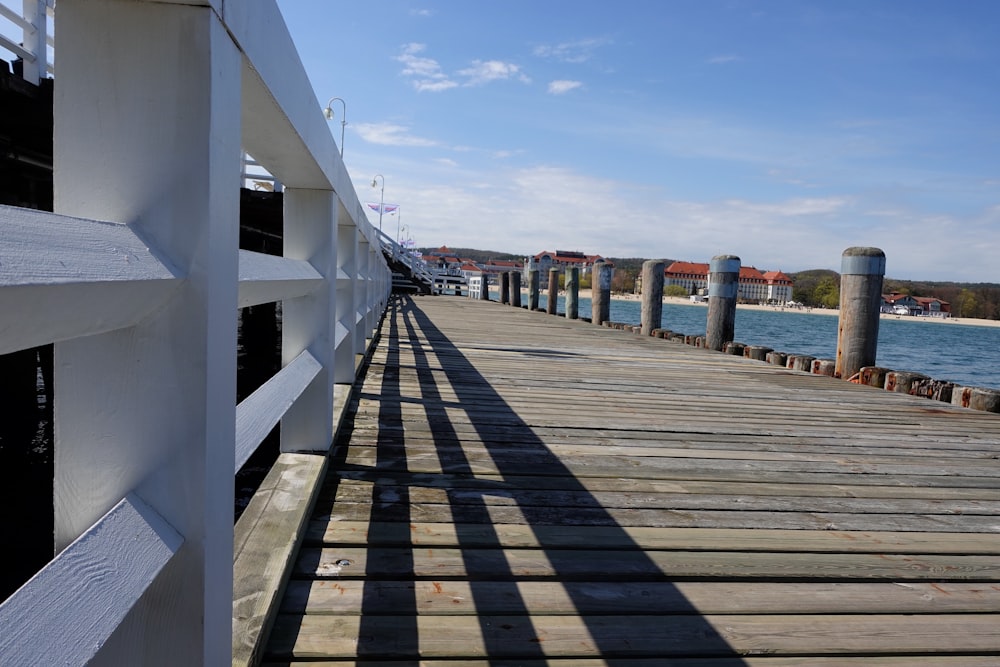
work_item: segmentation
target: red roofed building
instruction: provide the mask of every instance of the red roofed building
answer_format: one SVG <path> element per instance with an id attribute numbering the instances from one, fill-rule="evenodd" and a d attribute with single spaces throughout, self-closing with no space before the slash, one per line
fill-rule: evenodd
<path id="1" fill-rule="evenodd" d="M 739 278 L 739 299 L 744 301 L 784 303 L 791 300 L 793 283 L 790 278 L 780 271 L 769 271 L 764 273 L 752 266 L 741 266 Z M 664 286 L 678 285 L 686 289 L 690 295 L 704 295 L 708 293 L 710 264 L 676 261 L 666 268 Z"/>
<path id="2" fill-rule="evenodd" d="M 599 255 L 587 255 L 578 251 L 568 251 L 558 250 L 554 252 L 543 251 L 528 259 L 528 269 L 539 269 L 540 285 L 541 289 L 547 287 L 549 270 L 553 268 L 563 269 L 573 267 L 579 267 L 581 276 L 587 275 L 595 262 L 604 259 Z"/>
<path id="3" fill-rule="evenodd" d="M 769 271 L 764 273 L 764 277 L 767 281 L 768 288 L 766 300 L 779 303 L 786 303 L 792 300 L 793 288 L 793 282 L 790 277 L 780 271 Z"/>

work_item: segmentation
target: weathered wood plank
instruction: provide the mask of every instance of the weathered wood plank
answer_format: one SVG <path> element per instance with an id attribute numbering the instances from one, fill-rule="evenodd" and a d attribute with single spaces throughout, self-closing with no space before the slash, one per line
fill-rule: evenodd
<path id="1" fill-rule="evenodd" d="M 995 665 L 1000 642 L 1000 418 L 658 340 L 464 299 L 423 299 L 405 303 L 387 322 L 350 422 L 333 455 L 334 468 L 320 496 L 269 646 L 270 661 L 320 659 L 346 665 L 500 666 L 737 667 L 940 665 L 946 667 Z"/>
<path id="2" fill-rule="evenodd" d="M 409 608 L 422 615 L 515 614 L 525 610 L 532 614 L 681 614 L 695 611 L 704 614 L 736 614 L 791 613 L 814 614 L 852 613 L 863 607 L 868 613 L 923 614 L 1000 612 L 1000 593 L 993 584 L 933 583 L 814 583 L 690 581 L 652 582 L 620 581 L 547 582 L 543 581 L 476 582 L 450 580 L 370 581 L 341 579 L 337 580 L 295 580 L 290 583 L 280 611 L 287 613 L 328 614 L 392 613 Z"/>
<path id="3" fill-rule="evenodd" d="M 954 533 L 911 532 L 770 530 L 766 529 L 659 528 L 644 526 L 553 526 L 501 524 L 420 523 L 349 521 L 331 522 L 316 520 L 307 536 L 308 543 L 348 546 L 482 547 L 572 549 L 599 545 L 603 549 L 629 549 L 707 551 L 757 551 L 822 553 L 939 554 L 1000 555 L 1000 534 L 963 534 L 957 539 Z"/>
<path id="4" fill-rule="evenodd" d="M 420 657 L 591 657 L 598 654 L 608 657 L 673 657 L 759 654 L 776 655 L 825 654 L 856 655 L 887 653 L 926 655 L 1000 651 L 1000 625 L 993 614 L 925 615 L 852 615 L 747 615 L 661 616 L 456 616 L 443 623 L 433 616 L 374 616 L 364 617 L 312 615 L 279 617 L 271 640 L 275 656 L 306 658 L 325 656 L 348 657 L 360 654 L 370 658 Z"/>

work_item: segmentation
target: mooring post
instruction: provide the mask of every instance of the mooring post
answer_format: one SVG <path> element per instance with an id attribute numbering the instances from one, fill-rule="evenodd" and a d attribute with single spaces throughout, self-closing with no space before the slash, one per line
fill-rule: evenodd
<path id="1" fill-rule="evenodd" d="M 546 312 L 554 316 L 557 312 L 558 285 L 560 272 L 558 268 L 551 268 L 548 275 L 547 302 Z"/>
<path id="2" fill-rule="evenodd" d="M 509 272 L 500 272 L 499 275 L 500 301 L 503 304 L 510 304 Z"/>
<path id="3" fill-rule="evenodd" d="M 881 295 L 886 258 L 883 250 L 867 247 L 854 247 L 846 249 L 842 256 L 840 296 L 840 307 L 835 376 L 848 379 L 865 366 L 875 366 L 879 320 L 881 308 Z"/>
<path id="4" fill-rule="evenodd" d="M 578 319 L 579 277 L 579 267 L 570 267 L 565 269 L 565 314 L 567 319 Z"/>
<path id="5" fill-rule="evenodd" d="M 517 271 L 514 271 L 509 273 L 510 291 L 510 305 L 516 308 L 521 308 L 521 273 Z"/>
<path id="6" fill-rule="evenodd" d="M 610 319 L 610 293 L 613 274 L 613 266 L 602 260 L 597 260 L 592 267 L 592 315 L 591 319 L 592 323 L 599 326 Z"/>
<path id="7" fill-rule="evenodd" d="M 489 291 L 489 275 L 484 271 L 481 275 L 480 300 L 488 301 L 490 300 Z"/>
<path id="8" fill-rule="evenodd" d="M 661 260 L 648 260 L 643 263 L 642 274 L 641 335 L 650 336 L 653 330 L 661 328 L 665 262 Z"/>
<path id="9" fill-rule="evenodd" d="M 538 310 L 540 286 L 540 271 L 537 269 L 529 269 L 528 274 L 528 310 L 533 311 Z"/>
<path id="10" fill-rule="evenodd" d="M 706 343 L 708 349 L 721 351 L 726 342 L 733 341 L 735 334 L 736 305 L 739 287 L 740 257 L 732 255 L 721 255 L 712 258 L 710 263 Z"/>

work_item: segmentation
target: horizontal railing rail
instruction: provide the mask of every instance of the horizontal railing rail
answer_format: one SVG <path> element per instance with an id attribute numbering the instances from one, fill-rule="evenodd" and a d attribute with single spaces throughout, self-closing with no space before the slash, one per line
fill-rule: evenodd
<path id="1" fill-rule="evenodd" d="M 55 558 L 0 606 L 0 664 L 220 664 L 232 656 L 234 475 L 278 423 L 282 453 L 326 455 L 332 443 L 335 386 L 351 384 L 389 299 L 391 276 L 379 234 L 367 219 L 274 0 L 249 3 L 63 0 L 55 17 L 60 69 L 54 92 L 56 214 L 0 205 L 0 346 L 0 354 L 54 342 L 55 429 Z M 276 302 L 282 309 L 281 370 L 236 405 L 237 308 Z M 282 257 L 238 249 L 239 189 L 246 181 L 245 153 L 283 188 Z M 128 38 L 94 40 L 106 32 Z M 55 4 L 38 1 L 44 16 Z"/>

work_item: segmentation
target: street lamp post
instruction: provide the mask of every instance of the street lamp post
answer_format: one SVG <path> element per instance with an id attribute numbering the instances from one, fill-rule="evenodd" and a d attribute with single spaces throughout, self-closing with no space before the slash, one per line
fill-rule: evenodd
<path id="1" fill-rule="evenodd" d="M 376 174 L 372 181 L 371 185 L 373 188 L 378 186 L 377 179 L 382 178 L 379 210 L 379 230 L 382 231 L 382 218 L 384 206 L 384 177 L 380 174 Z"/>
<path id="2" fill-rule="evenodd" d="M 397 244 L 401 243 L 401 208 L 397 208 L 396 212 L 397 218 Z"/>
<path id="3" fill-rule="evenodd" d="M 343 108 L 341 124 L 340 156 L 343 158 L 344 142 L 344 130 L 347 123 L 346 118 L 346 103 L 342 98 L 334 97 L 328 101 L 328 104 L 324 111 L 324 115 L 328 120 L 332 120 L 334 117 L 334 112 L 332 108 L 332 103 L 335 101 L 339 101 Z"/>

